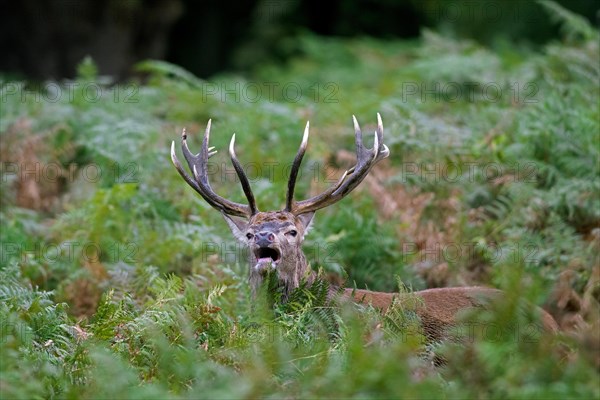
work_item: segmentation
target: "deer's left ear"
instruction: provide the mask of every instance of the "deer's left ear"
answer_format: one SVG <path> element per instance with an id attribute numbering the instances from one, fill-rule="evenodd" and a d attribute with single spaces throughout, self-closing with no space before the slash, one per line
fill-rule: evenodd
<path id="1" fill-rule="evenodd" d="M 306 235 L 308 232 L 311 226 L 315 212 L 316 211 L 312 211 L 307 213 L 301 214 L 297 216 L 302 224 L 304 228 L 304 234 Z"/>
<path id="2" fill-rule="evenodd" d="M 232 217 L 224 213 L 222 213 L 223 216 L 234 236 L 240 241 L 246 243 L 246 231 L 248 227 L 248 222 L 243 220 Z"/>

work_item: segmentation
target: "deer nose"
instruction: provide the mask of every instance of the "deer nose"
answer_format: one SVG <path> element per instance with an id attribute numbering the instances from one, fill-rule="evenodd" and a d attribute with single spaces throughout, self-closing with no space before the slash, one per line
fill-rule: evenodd
<path id="1" fill-rule="evenodd" d="M 256 243 L 257 245 L 262 247 L 266 247 L 273 243 L 275 239 L 275 235 L 270 232 L 264 231 L 262 232 L 258 232 L 256 235 Z"/>

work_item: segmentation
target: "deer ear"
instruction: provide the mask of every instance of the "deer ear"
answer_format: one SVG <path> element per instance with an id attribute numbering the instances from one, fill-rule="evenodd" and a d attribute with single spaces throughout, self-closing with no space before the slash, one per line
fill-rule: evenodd
<path id="1" fill-rule="evenodd" d="M 234 236 L 240 241 L 246 243 L 246 231 L 248 227 L 248 222 L 243 220 L 231 217 L 223 212 L 222 214 Z"/>
<path id="2" fill-rule="evenodd" d="M 313 212 L 310 212 L 298 215 L 298 217 L 300 220 L 304 228 L 304 234 L 306 235 L 311 227 L 312 221 L 315 214 L 315 211 L 311 211 Z"/>

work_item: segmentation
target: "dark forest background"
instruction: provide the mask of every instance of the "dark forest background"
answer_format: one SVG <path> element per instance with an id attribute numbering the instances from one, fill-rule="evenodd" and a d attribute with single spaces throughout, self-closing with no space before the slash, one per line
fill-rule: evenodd
<path id="1" fill-rule="evenodd" d="M 48 1 L 24 0 L 16 2 L 1 1 L 3 19 L 0 29 L 0 71 L 14 76 L 35 79 L 74 78 L 77 64 L 88 54 L 97 63 L 100 74 L 122 79 L 131 75 L 133 64 L 147 58 L 168 60 L 203 78 L 224 71 L 248 71 L 262 61 L 284 62 L 301 51 L 295 38 L 306 31 L 325 36 L 368 36 L 380 38 L 417 38 L 422 28 L 433 28 L 451 36 L 472 38 L 488 46 L 500 46 L 508 41 L 523 46 L 538 46 L 558 37 L 559 29 L 545 14 L 541 14 L 535 0 L 362 0 L 356 1 L 344 0 L 320 1 L 268 0 L 243 2 L 216 0 L 112 0 L 90 1 L 60 0 Z M 594 0 L 560 0 L 558 3 L 598 24 L 598 2 Z"/>

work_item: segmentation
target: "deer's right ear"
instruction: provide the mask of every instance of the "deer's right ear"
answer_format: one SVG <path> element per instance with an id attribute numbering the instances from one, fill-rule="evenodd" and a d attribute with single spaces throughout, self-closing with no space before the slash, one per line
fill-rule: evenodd
<path id="1" fill-rule="evenodd" d="M 222 213 L 223 216 L 234 236 L 240 241 L 244 243 L 246 242 L 246 231 L 248 227 L 248 222 L 243 220 L 232 217 L 224 213 Z"/>
<path id="2" fill-rule="evenodd" d="M 308 232 L 311 227 L 312 222 L 315 214 L 315 211 L 311 211 L 313 212 L 309 212 L 302 214 L 301 213 L 298 217 L 304 227 L 304 234 L 308 233 Z"/>

